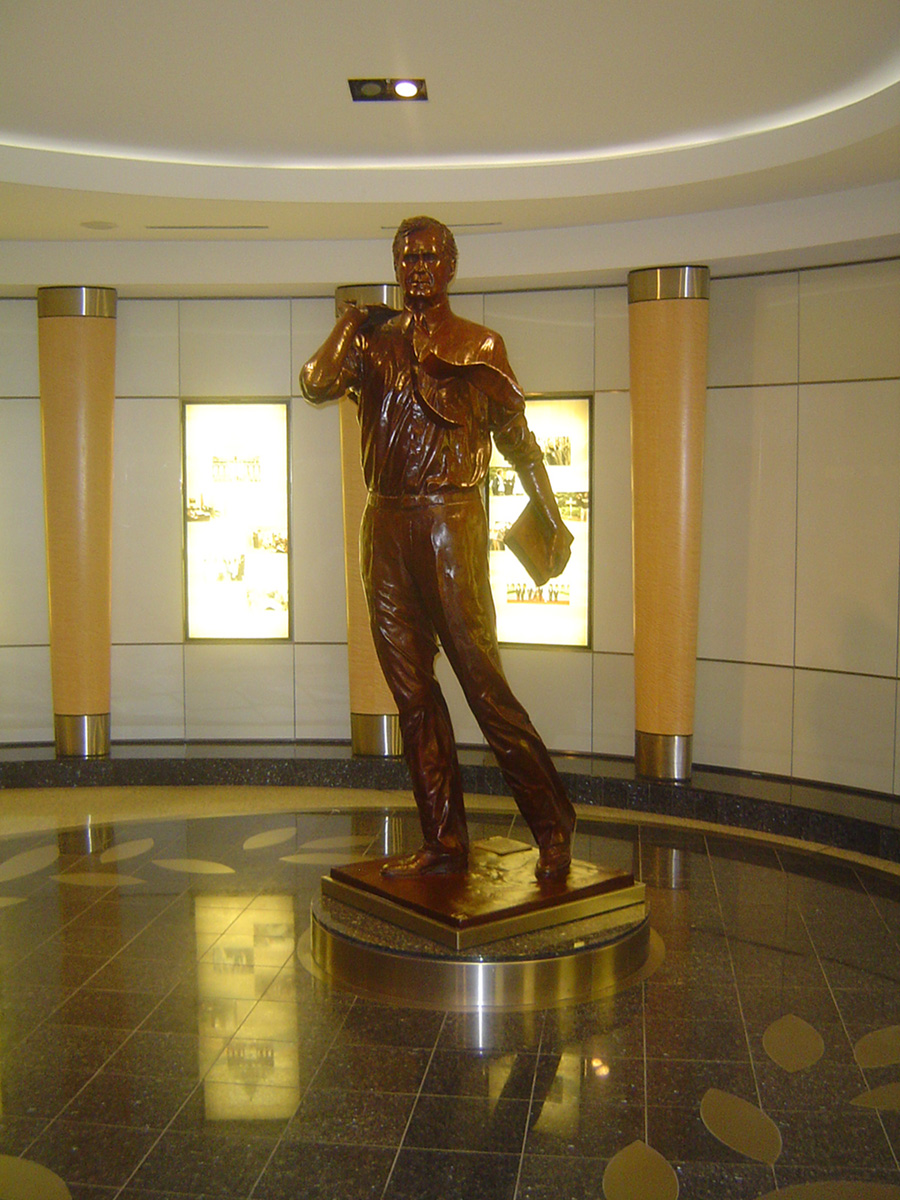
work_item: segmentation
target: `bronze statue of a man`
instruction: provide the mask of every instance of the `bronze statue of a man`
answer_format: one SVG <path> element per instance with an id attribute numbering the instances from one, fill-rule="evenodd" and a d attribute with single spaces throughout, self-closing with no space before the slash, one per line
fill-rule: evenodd
<path id="1" fill-rule="evenodd" d="M 433 218 L 415 217 L 401 223 L 393 243 L 395 273 L 405 301 L 402 313 L 390 317 L 350 305 L 341 313 L 329 337 L 301 370 L 302 393 L 315 404 L 348 395 L 357 403 L 367 500 L 360 533 L 360 562 L 375 646 L 384 675 L 395 699 L 424 840 L 418 852 L 386 863 L 384 875 L 405 877 L 466 871 L 468 840 L 460 770 L 447 706 L 433 671 L 439 640 L 463 691 L 539 848 L 536 876 L 542 881 L 563 878 L 569 870 L 575 813 L 545 747 L 503 674 L 498 651 L 495 614 L 488 576 L 488 545 L 483 492 L 491 455 L 491 435 L 516 472 L 546 526 L 551 572 L 558 575 L 568 559 L 570 538 L 559 513 L 540 450 L 526 422 L 524 398 L 497 333 L 453 315 L 446 295 L 456 270 L 457 252 L 452 232 Z"/>

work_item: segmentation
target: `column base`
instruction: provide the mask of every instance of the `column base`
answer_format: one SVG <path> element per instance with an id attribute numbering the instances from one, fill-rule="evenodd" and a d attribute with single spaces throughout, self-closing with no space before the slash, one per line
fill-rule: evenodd
<path id="1" fill-rule="evenodd" d="M 635 763 L 636 773 L 642 778 L 677 781 L 686 781 L 690 779 L 692 764 L 692 735 L 663 734 L 635 731 Z"/>
<path id="2" fill-rule="evenodd" d="M 354 755 L 374 757 L 401 757 L 403 752 L 402 739 L 398 714 L 371 714 L 351 713 L 351 750 Z"/>
<path id="3" fill-rule="evenodd" d="M 78 757 L 83 758 L 108 756 L 110 751 L 110 713 L 75 715 L 54 714 L 54 730 L 57 757 Z"/>

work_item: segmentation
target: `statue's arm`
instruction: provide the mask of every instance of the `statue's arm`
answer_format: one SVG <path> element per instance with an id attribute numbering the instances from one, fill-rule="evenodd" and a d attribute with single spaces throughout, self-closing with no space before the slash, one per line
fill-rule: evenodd
<path id="1" fill-rule="evenodd" d="M 348 306 L 339 316 L 331 332 L 322 345 L 300 370 L 300 384 L 303 396 L 312 403 L 321 403 L 341 397 L 347 392 L 355 377 L 350 362 L 357 332 L 367 320 L 368 312 L 364 307 Z"/>

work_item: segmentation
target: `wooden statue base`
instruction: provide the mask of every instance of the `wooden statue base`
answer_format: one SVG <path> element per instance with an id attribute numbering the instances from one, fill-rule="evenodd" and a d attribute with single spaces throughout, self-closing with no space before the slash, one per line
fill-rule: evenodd
<path id="1" fill-rule="evenodd" d="M 323 880 L 321 894 L 457 951 L 589 918 L 644 902 L 645 887 L 629 873 L 575 860 L 564 880 L 540 883 L 533 877 L 538 851 L 527 844 L 497 836 L 472 844 L 467 873 L 389 879 L 380 873 L 386 858 L 368 859 L 335 868 Z"/>

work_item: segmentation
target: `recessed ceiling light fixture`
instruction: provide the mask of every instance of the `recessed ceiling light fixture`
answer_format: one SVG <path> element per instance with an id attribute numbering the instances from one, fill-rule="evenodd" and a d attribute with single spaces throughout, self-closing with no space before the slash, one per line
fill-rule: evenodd
<path id="1" fill-rule="evenodd" d="M 424 101 L 428 99 L 425 79 L 401 78 L 367 78 L 347 80 L 354 102 L 392 101 Z"/>

